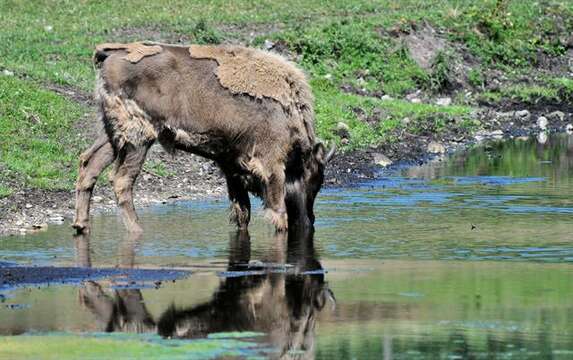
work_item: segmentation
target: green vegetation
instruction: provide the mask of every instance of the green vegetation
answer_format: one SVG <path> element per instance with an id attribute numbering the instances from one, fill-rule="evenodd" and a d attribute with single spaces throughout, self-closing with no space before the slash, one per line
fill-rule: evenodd
<path id="1" fill-rule="evenodd" d="M 160 162 L 153 161 L 149 161 L 144 164 L 144 170 L 153 174 L 154 175 L 161 177 L 165 177 L 173 175 L 173 173 L 166 168 L 165 164 L 164 164 Z"/>
<path id="2" fill-rule="evenodd" d="M 119 333 L 108 334 L 78 335 L 63 333 L 49 333 L 51 334 L 24 335 L 8 337 L 0 337 L 0 357 L 14 359 L 31 358 L 54 359 L 76 359 L 80 358 L 97 359 L 105 359 L 123 357 L 127 354 L 134 359 L 152 358 L 157 359 L 188 359 L 190 355 L 194 358 L 208 359 L 224 357 L 234 357 L 247 354 L 256 355 L 256 344 L 242 340 L 243 336 L 239 333 L 222 334 L 212 339 L 186 340 L 165 340 L 156 335 L 123 334 Z"/>
<path id="3" fill-rule="evenodd" d="M 1 184 L 3 180 L 25 184 L 29 186 L 50 189 L 69 189 L 75 181 L 77 154 L 69 149 L 77 149 L 86 143 L 78 136 L 79 130 L 74 130 L 74 124 L 82 115 L 84 110 L 81 106 L 63 98 L 50 91 L 40 88 L 35 84 L 12 77 L 0 77 L 0 141 L 0 196 L 7 196 L 11 191 L 6 184 Z"/>
<path id="4" fill-rule="evenodd" d="M 90 60 L 94 46 L 100 42 L 145 39 L 174 42 L 217 43 L 230 40 L 261 47 L 267 39 L 283 46 L 309 74 L 316 98 L 318 132 L 322 138 L 342 142 L 333 132 L 338 120 L 349 124 L 351 136 L 341 149 L 354 149 L 398 140 L 395 133 L 402 128 L 414 132 L 432 122 L 436 131 L 453 126 L 472 127 L 469 117 L 475 103 L 453 93 L 455 105 L 438 107 L 399 100 L 381 101 L 379 96 L 386 93 L 397 100 L 414 91 L 421 89 L 428 99 L 450 89 L 456 74 L 454 65 L 467 57 L 475 59 L 468 65 L 467 82 L 476 92 L 485 91 L 487 72 L 496 69 L 512 80 L 529 73 L 545 57 L 561 56 L 566 52 L 567 38 L 573 31 L 573 3 L 565 0 L 539 3 L 533 0 L 485 0 L 478 3 L 469 0 L 423 1 L 358 0 L 310 1 L 299 0 L 254 2 L 250 1 L 157 1 L 143 5 L 137 0 L 86 2 L 67 0 L 46 0 L 31 2 L 8 0 L 0 2 L 0 12 L 4 15 L 0 35 L 0 69 L 15 73 L 16 78 L 0 75 L 2 98 L 0 117 L 2 136 L 9 136 L 8 141 L 2 143 L 0 173 L 32 187 L 49 188 L 71 188 L 75 159 L 83 146 L 72 124 L 88 109 L 42 89 L 47 85 L 69 87 L 81 92 L 90 92 L 93 86 L 94 72 Z M 573 96 L 573 81 L 559 74 L 539 82 L 506 86 L 480 94 L 477 99 L 499 102 L 508 99 L 526 102 L 570 100 Z M 447 46 L 439 52 L 428 69 L 423 69 L 412 57 L 404 38 L 429 26 L 436 30 Z M 366 122 L 358 116 L 356 108 L 361 108 L 371 121 Z M 0 196 L 7 196 L 9 184 L 1 184 Z M 374 110 L 385 115 L 377 120 L 372 115 Z M 162 169 L 149 170 L 161 176 Z M 411 120 L 405 125 L 402 120 L 406 117 Z M 461 121 L 448 121 L 459 116 Z"/>

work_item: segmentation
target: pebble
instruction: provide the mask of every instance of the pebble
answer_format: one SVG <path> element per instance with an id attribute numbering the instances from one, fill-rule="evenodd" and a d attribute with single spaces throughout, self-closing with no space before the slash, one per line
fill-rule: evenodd
<path id="1" fill-rule="evenodd" d="M 381 166 L 384 167 L 390 166 L 393 162 L 388 157 L 381 153 L 375 153 L 371 156 L 373 156 L 373 159 L 376 164 Z"/>
<path id="2" fill-rule="evenodd" d="M 31 204 L 27 204 L 29 203 L 25 204 L 25 208 L 28 209 L 32 208 L 34 206 Z"/>
<path id="3" fill-rule="evenodd" d="M 444 145 L 438 142 L 433 141 L 428 144 L 427 150 L 429 153 L 438 154 L 442 154 L 446 152 L 446 149 Z"/>
<path id="4" fill-rule="evenodd" d="M 275 43 L 267 39 L 267 40 L 264 41 L 264 47 L 267 51 L 268 50 L 272 49 L 275 45 Z"/>
<path id="5" fill-rule="evenodd" d="M 561 111 L 553 111 L 547 115 L 547 118 L 552 121 L 557 121 L 561 122 L 565 120 L 565 113 Z"/>
<path id="6" fill-rule="evenodd" d="M 515 112 L 515 116 L 522 119 L 529 119 L 531 115 L 529 111 L 527 110 L 520 110 Z"/>
<path id="7" fill-rule="evenodd" d="M 452 101 L 453 100 L 449 97 L 445 97 L 443 98 L 439 98 L 436 100 L 436 104 L 440 106 L 447 106 L 451 105 Z"/>
<path id="8" fill-rule="evenodd" d="M 548 138 L 547 133 L 545 132 L 540 132 L 537 137 L 538 143 L 543 144 L 545 144 L 547 142 Z"/>
<path id="9" fill-rule="evenodd" d="M 540 129 L 544 130 L 547 129 L 549 123 L 547 118 L 543 116 L 540 116 L 537 120 L 537 125 Z"/>
<path id="10" fill-rule="evenodd" d="M 103 197 L 101 196 L 93 196 L 92 201 L 95 203 L 101 203 L 103 201 Z"/>
<path id="11" fill-rule="evenodd" d="M 350 137 L 350 129 L 348 125 L 346 123 L 342 122 L 338 122 L 335 131 L 337 135 L 344 139 L 346 139 Z"/>

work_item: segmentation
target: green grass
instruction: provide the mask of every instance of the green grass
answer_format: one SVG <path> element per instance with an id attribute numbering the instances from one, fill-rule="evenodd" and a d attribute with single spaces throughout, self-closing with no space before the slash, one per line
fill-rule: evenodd
<path id="1" fill-rule="evenodd" d="M 72 186 L 76 173 L 75 165 L 77 158 L 76 150 L 85 142 L 74 134 L 73 125 L 83 114 L 84 109 L 79 105 L 65 99 L 47 90 L 40 89 L 35 84 L 15 78 L 0 75 L 0 139 L 0 170 L 2 175 L 0 182 L 5 179 L 32 187 L 51 189 L 68 189 Z M 4 183 L 0 188 L 0 196 L 6 196 L 12 191 Z"/>
<path id="2" fill-rule="evenodd" d="M 144 169 L 149 172 L 157 176 L 162 177 L 166 177 L 174 175 L 174 173 L 166 168 L 165 164 L 155 161 L 149 161 L 144 164 Z"/>
<path id="3" fill-rule="evenodd" d="M 9 134 L 10 138 L 2 147 L 0 170 L 3 177 L 12 176 L 32 187 L 70 189 L 74 175 L 75 159 L 80 150 L 76 135 L 70 133 L 73 123 L 85 109 L 41 88 L 48 83 L 69 86 L 90 93 L 95 79 L 90 57 L 97 42 L 130 41 L 140 39 L 210 43 L 241 39 L 253 46 L 262 45 L 266 39 L 283 42 L 290 51 L 298 55 L 297 60 L 310 76 L 316 97 L 317 131 L 322 138 L 339 141 L 332 132 L 338 121 L 348 122 L 352 138 L 341 150 L 355 149 L 391 140 L 389 134 L 399 127 L 404 116 L 409 118 L 412 133 L 434 121 L 436 131 L 451 125 L 451 116 L 461 117 L 463 124 L 471 111 L 467 106 L 440 107 L 409 103 L 399 100 L 383 102 L 375 98 L 341 93 L 341 85 L 349 85 L 373 93 L 385 93 L 397 99 L 419 88 L 433 95 L 447 87 L 452 71 L 452 60 L 460 55 L 444 50 L 428 71 L 421 69 L 412 59 L 402 40 L 394 34 L 411 32 L 426 22 L 436 29 L 452 44 L 459 44 L 480 62 L 469 70 L 468 81 L 478 89 L 484 86 L 484 71 L 495 68 L 507 73 L 527 73 L 536 63 L 539 51 L 554 57 L 566 52 L 561 39 L 573 32 L 573 2 L 563 0 L 540 3 L 533 0 L 484 0 L 477 3 L 470 0 L 376 0 L 323 0 L 258 1 L 242 0 L 230 2 L 220 0 L 176 1 L 161 0 L 144 4 L 140 0 L 114 1 L 41 0 L 35 1 L 4 0 L 0 3 L 0 12 L 3 16 L 0 38 L 0 70 L 8 69 L 23 81 L 1 76 L 2 108 L 2 135 Z M 498 101 L 508 97 L 530 102 L 537 98 L 572 99 L 573 85 L 571 79 L 559 78 L 531 86 L 515 87 L 482 95 L 486 99 Z M 386 116 L 377 124 L 367 124 L 359 120 L 353 110 L 361 106 L 368 113 L 380 108 Z M 164 170 L 152 165 L 151 171 L 161 176 Z M 34 116 L 42 118 L 41 125 L 35 123 Z M 251 40 L 250 32 L 259 35 Z"/>
<path id="4" fill-rule="evenodd" d="M 156 335 L 144 334 L 124 334 L 118 333 L 81 335 L 62 333 L 54 333 L 50 334 L 24 335 L 8 337 L 0 337 L 0 357 L 8 359 L 102 359 L 119 358 L 142 359 L 211 359 L 223 357 L 235 357 L 247 354 L 251 356 L 256 356 L 258 350 L 255 343 L 241 340 L 244 336 L 229 334 L 223 334 L 219 337 L 212 339 L 184 340 L 169 340 L 163 339 Z"/>

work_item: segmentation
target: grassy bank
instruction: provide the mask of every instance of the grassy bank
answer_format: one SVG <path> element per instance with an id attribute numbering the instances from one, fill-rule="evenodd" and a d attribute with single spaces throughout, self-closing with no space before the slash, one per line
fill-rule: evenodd
<path id="1" fill-rule="evenodd" d="M 456 126 L 473 132 L 483 125 L 471 118 L 475 108 L 485 103 L 493 106 L 509 101 L 531 104 L 542 102 L 557 103 L 573 99 L 573 84 L 564 59 L 569 48 L 573 48 L 573 3 L 569 1 L 497 0 L 388 1 L 254 1 L 156 1 L 152 3 L 136 1 L 29 1 L 7 0 L 1 2 L 0 52 L 0 132 L 2 139 L 0 161 L 0 198 L 18 187 L 70 189 L 75 175 L 75 158 L 85 143 L 78 138 L 78 121 L 90 107 L 54 93 L 45 88 L 71 89 L 80 94 L 88 94 L 93 87 L 94 71 L 89 61 L 95 44 L 110 41 L 153 40 L 169 42 L 200 43 L 236 42 L 254 46 L 273 48 L 297 61 L 309 73 L 316 100 L 318 134 L 324 139 L 336 141 L 347 151 L 399 141 L 398 129 L 411 133 L 447 131 Z M 429 64 L 420 63 L 424 56 L 412 50 L 425 41 L 433 51 Z M 348 134 L 343 140 L 336 129 L 340 120 L 348 126 Z M 437 106 L 435 100 L 443 95 L 452 99 L 451 105 Z M 415 93 L 420 103 L 406 97 Z"/>

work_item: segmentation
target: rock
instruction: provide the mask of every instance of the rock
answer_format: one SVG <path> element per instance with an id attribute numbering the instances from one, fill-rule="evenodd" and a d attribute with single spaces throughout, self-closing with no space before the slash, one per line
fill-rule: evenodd
<path id="1" fill-rule="evenodd" d="M 547 133 L 545 132 L 540 132 L 537 137 L 538 143 L 543 144 L 545 144 L 547 142 L 548 138 Z"/>
<path id="2" fill-rule="evenodd" d="M 573 124 L 567 124 L 565 128 L 567 133 L 569 134 L 573 134 Z"/>
<path id="3" fill-rule="evenodd" d="M 427 149 L 428 152 L 434 154 L 442 154 L 446 152 L 446 149 L 444 145 L 440 143 L 433 141 L 428 144 Z"/>
<path id="4" fill-rule="evenodd" d="M 14 76 L 14 72 L 10 71 L 11 70 L 4 69 L 2 73 L 4 74 L 2 75 L 9 76 Z"/>
<path id="5" fill-rule="evenodd" d="M 453 100 L 449 97 L 445 97 L 443 98 L 439 98 L 436 100 L 436 104 L 440 106 L 447 106 L 451 105 L 452 101 Z"/>
<path id="6" fill-rule="evenodd" d="M 25 208 L 28 209 L 32 208 L 34 206 L 31 204 L 27 203 L 26 205 L 25 203 Z"/>
<path id="7" fill-rule="evenodd" d="M 96 203 L 101 203 L 103 201 L 103 197 L 101 196 L 93 196 L 92 199 L 93 202 Z"/>
<path id="8" fill-rule="evenodd" d="M 388 157 L 381 153 L 375 153 L 372 155 L 374 163 L 380 166 L 385 167 L 386 167 L 392 164 L 393 162 Z"/>
<path id="9" fill-rule="evenodd" d="M 401 124 L 404 126 L 406 126 L 411 122 L 410 118 L 406 117 L 401 120 Z"/>
<path id="10" fill-rule="evenodd" d="M 414 98 L 409 101 L 412 103 L 420 103 L 422 102 L 421 99 L 417 98 Z"/>
<path id="11" fill-rule="evenodd" d="M 264 48 L 267 50 L 271 50 L 275 45 L 275 43 L 267 39 L 267 40 L 264 41 Z"/>
<path id="12" fill-rule="evenodd" d="M 540 116 L 537 120 L 537 126 L 542 130 L 546 130 L 548 126 L 548 122 L 549 123 L 547 118 L 543 116 Z"/>
<path id="13" fill-rule="evenodd" d="M 144 174 L 143 176 L 143 180 L 146 182 L 148 182 L 152 180 L 153 178 L 154 177 L 150 174 Z"/>
<path id="14" fill-rule="evenodd" d="M 109 205 L 114 205 L 117 203 L 113 200 L 110 200 L 106 203 Z"/>
<path id="15" fill-rule="evenodd" d="M 547 115 L 548 120 L 553 121 L 557 121 L 561 122 L 565 120 L 565 113 L 561 111 L 553 111 Z"/>
<path id="16" fill-rule="evenodd" d="M 390 96 L 386 94 L 382 96 L 381 99 L 382 100 L 387 101 L 392 100 L 394 99 Z"/>
<path id="17" fill-rule="evenodd" d="M 48 222 L 54 224 L 62 224 L 65 220 L 65 218 L 63 216 L 56 214 L 54 215 L 53 215 L 49 218 Z"/>
<path id="18" fill-rule="evenodd" d="M 476 141 L 480 142 L 487 139 L 499 139 L 503 138 L 504 133 L 503 131 L 498 129 L 490 132 L 488 131 L 480 131 L 475 134 L 475 137 Z"/>
<path id="19" fill-rule="evenodd" d="M 348 139 L 350 136 L 350 129 L 348 125 L 346 123 L 342 122 L 338 122 L 336 128 L 335 133 L 339 136 L 344 139 Z"/>
<path id="20" fill-rule="evenodd" d="M 527 110 L 520 110 L 515 112 L 515 116 L 520 119 L 525 120 L 529 119 L 531 115 L 529 111 Z"/>

